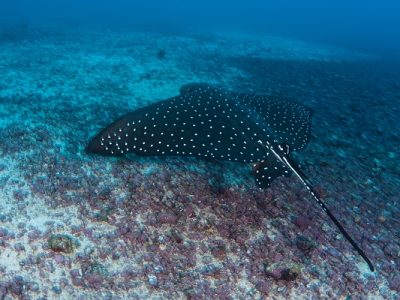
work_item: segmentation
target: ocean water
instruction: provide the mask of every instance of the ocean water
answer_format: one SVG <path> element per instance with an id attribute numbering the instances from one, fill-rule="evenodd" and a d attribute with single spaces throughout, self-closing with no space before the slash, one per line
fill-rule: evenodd
<path id="1" fill-rule="evenodd" d="M 400 206 L 399 202 L 400 86 L 400 20 L 397 16 L 400 6 L 394 1 L 275 1 L 147 1 L 13 1 L 3 0 L 0 8 L 0 299 L 397 299 L 400 291 Z M 189 83 L 201 83 L 218 88 L 230 104 L 252 109 L 254 121 L 239 113 L 235 122 L 225 119 L 225 111 L 216 109 L 212 125 L 232 127 L 245 131 L 262 118 L 267 131 L 276 128 L 265 110 L 274 98 L 281 104 L 294 102 L 311 110 L 311 133 L 305 147 L 289 154 L 312 183 L 313 189 L 371 261 L 374 271 L 352 247 L 295 174 L 277 177 L 266 190 L 257 188 L 252 158 L 245 154 L 246 163 L 220 159 L 236 145 L 226 137 L 215 152 L 208 144 L 205 151 L 218 153 L 213 157 L 125 155 L 121 157 L 96 155 L 85 150 L 92 138 L 101 130 L 125 114 L 142 109 L 154 117 L 149 126 L 166 124 L 153 105 L 177 96 L 171 110 L 196 119 L 204 105 L 184 111 L 180 107 L 200 90 L 180 95 L 180 88 Z M 219 134 L 211 128 L 198 123 L 200 135 Z M 287 131 L 274 131 L 276 141 L 297 130 L 297 126 Z M 279 122 L 287 121 L 279 114 L 290 108 L 285 104 L 275 111 Z M 194 146 L 202 146 L 195 131 L 189 130 Z M 206 93 L 212 109 L 221 99 Z M 152 139 L 143 135 L 144 125 L 137 127 L 148 148 Z M 249 99 L 260 94 L 260 106 L 254 106 Z M 178 130 L 172 129 L 171 144 L 182 132 Z M 299 109 L 295 109 L 291 120 L 298 120 Z M 278 142 L 264 136 L 275 147 Z M 127 140 L 127 148 L 135 143 Z M 162 134 L 155 129 L 149 133 Z"/>

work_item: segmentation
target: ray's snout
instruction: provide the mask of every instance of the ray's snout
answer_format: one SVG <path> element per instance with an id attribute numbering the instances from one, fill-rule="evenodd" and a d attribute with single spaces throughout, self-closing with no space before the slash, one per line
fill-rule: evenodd
<path id="1" fill-rule="evenodd" d="M 87 153 L 91 153 L 100 155 L 105 156 L 122 156 L 118 153 L 114 153 L 114 152 L 107 151 L 107 147 L 104 146 L 104 142 L 102 140 L 102 136 L 100 135 L 98 135 L 93 138 L 90 141 L 87 145 L 85 149 L 86 154 Z"/>
<path id="2" fill-rule="evenodd" d="M 93 137 L 87 145 L 85 149 L 86 153 L 92 153 L 105 156 L 123 156 L 124 152 L 119 146 L 119 143 L 121 143 L 121 136 L 122 128 L 124 128 L 124 124 L 126 123 L 125 119 L 126 115 L 122 117 L 110 125 L 106 127 Z M 128 136 L 126 133 L 126 137 Z"/>
<path id="3" fill-rule="evenodd" d="M 99 136 L 95 136 L 95 137 L 91 139 L 89 143 L 87 144 L 85 148 L 85 152 L 88 153 L 102 154 L 101 151 L 102 150 L 101 147 L 100 138 Z"/>

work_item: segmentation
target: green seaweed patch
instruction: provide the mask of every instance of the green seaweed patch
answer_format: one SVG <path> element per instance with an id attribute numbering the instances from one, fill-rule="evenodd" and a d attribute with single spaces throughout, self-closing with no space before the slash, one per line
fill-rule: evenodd
<path id="1" fill-rule="evenodd" d="M 110 217 L 113 212 L 113 209 L 114 208 L 106 206 L 108 207 L 103 207 L 99 212 L 95 213 L 95 215 L 94 216 L 97 221 L 102 222 L 108 222 L 110 219 Z"/>
<path id="2" fill-rule="evenodd" d="M 77 240 L 70 236 L 66 234 L 53 234 L 49 237 L 48 242 L 48 244 L 49 248 L 55 252 L 60 252 L 69 254 L 73 253 L 76 248 L 80 246 L 80 244 Z"/>
<path id="3" fill-rule="evenodd" d="M 99 275 L 97 276 L 105 277 L 109 276 L 109 273 L 107 269 L 103 264 L 96 262 L 92 262 L 82 267 L 82 270 L 84 274 Z"/>

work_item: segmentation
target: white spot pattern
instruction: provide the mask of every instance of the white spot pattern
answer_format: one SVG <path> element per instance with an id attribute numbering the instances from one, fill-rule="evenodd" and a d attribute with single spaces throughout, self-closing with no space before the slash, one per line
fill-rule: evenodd
<path id="1" fill-rule="evenodd" d="M 123 155 L 130 152 L 143 156 L 158 155 L 187 155 L 248 163 L 253 162 L 268 163 L 258 172 L 257 180 L 271 181 L 278 176 L 286 174 L 287 170 L 280 163 L 270 162 L 268 150 L 260 150 L 261 146 L 256 142 L 260 140 L 268 144 L 288 144 L 292 151 L 303 148 L 308 142 L 310 126 L 310 111 L 300 104 L 276 97 L 271 97 L 239 94 L 218 89 L 210 86 L 199 85 L 183 92 L 178 96 L 135 111 L 118 120 L 102 131 L 97 137 L 96 152 L 106 155 Z M 96 143 L 96 138 L 91 142 Z"/>

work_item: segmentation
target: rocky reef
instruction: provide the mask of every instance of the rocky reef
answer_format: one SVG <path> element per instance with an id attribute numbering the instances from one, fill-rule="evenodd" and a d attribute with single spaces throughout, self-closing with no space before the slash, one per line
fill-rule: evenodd
<path id="1" fill-rule="evenodd" d="M 398 189 L 400 182 L 397 147 L 400 141 L 400 132 L 397 118 L 400 111 L 400 69 L 380 58 L 336 48 L 275 37 L 207 35 L 165 35 L 153 33 L 110 30 L 51 28 L 35 28 L 35 38 L 9 38 L 0 43 L 0 188 L 0 299 L 15 299 L 339 299 L 395 299 L 400 290 L 400 278 L 395 271 L 400 268 L 399 219 Z M 377 270 L 374 274 L 337 231 L 299 182 L 293 177 L 277 179 L 269 190 L 256 189 L 249 165 L 204 161 L 191 158 L 109 158 L 87 155 L 83 150 L 90 137 L 100 128 L 119 116 L 138 107 L 175 95 L 182 84 L 193 81 L 217 83 L 237 91 L 285 95 L 314 109 L 312 142 L 296 156 L 303 170 L 316 184 L 316 190 L 373 261 Z"/>

